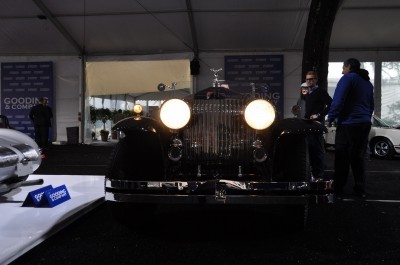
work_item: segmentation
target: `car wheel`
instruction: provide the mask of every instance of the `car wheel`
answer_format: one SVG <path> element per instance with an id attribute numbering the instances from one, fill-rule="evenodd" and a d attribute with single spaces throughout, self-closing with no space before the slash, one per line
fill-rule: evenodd
<path id="1" fill-rule="evenodd" d="M 393 145 L 390 140 L 389 140 L 386 138 L 377 138 L 379 139 L 374 139 L 371 143 L 370 147 L 372 152 L 372 155 L 380 158 L 387 159 L 393 157 L 395 151 Z"/>

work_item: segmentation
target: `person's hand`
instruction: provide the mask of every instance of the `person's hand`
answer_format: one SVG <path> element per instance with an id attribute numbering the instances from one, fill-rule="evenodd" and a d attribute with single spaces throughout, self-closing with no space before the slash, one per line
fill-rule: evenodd
<path id="1" fill-rule="evenodd" d="M 319 114 L 314 114 L 310 116 L 310 119 L 314 120 L 319 118 Z"/>

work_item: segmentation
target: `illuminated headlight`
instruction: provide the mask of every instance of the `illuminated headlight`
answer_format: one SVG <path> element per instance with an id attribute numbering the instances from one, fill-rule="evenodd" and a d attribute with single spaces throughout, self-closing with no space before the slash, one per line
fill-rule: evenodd
<path id="1" fill-rule="evenodd" d="M 133 112 L 136 114 L 140 114 L 142 112 L 143 108 L 140 104 L 135 104 L 133 107 Z"/>
<path id="2" fill-rule="evenodd" d="M 164 125 L 165 124 L 168 128 L 173 129 L 179 129 L 183 127 L 189 122 L 190 116 L 190 109 L 186 102 L 182 100 L 178 99 L 172 99 L 163 103 L 160 110 L 160 118 Z"/>
<path id="3" fill-rule="evenodd" d="M 275 110 L 272 104 L 266 100 L 262 99 L 256 99 L 248 104 L 245 110 L 244 114 L 245 120 L 250 127 L 257 130 L 262 130 L 267 128 L 274 122 L 275 118 Z"/>

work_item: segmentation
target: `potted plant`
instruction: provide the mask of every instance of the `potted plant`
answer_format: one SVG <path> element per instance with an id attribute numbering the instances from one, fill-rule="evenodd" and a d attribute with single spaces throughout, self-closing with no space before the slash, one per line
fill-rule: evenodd
<path id="1" fill-rule="evenodd" d="M 103 129 L 101 130 L 100 131 L 101 140 L 104 141 L 108 141 L 108 139 L 109 131 L 105 129 L 107 128 L 105 127 L 107 120 L 111 120 L 111 111 L 107 108 L 98 108 L 100 109 L 96 109 L 96 114 L 97 120 L 101 120 L 103 124 Z"/>
<path id="2" fill-rule="evenodd" d="M 115 139 L 113 140 L 118 139 L 117 132 L 116 130 L 112 130 L 111 133 L 111 139 Z"/>
<path id="3" fill-rule="evenodd" d="M 100 134 L 102 142 L 103 141 L 108 141 L 109 131 L 104 129 L 102 129 L 101 131 L 100 129 Z"/>

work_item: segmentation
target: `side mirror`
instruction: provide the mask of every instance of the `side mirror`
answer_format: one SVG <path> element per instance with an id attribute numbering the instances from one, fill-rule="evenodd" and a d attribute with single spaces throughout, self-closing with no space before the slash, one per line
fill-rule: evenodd
<path id="1" fill-rule="evenodd" d="M 157 89 L 160 91 L 164 91 L 166 87 L 166 85 L 162 83 L 160 83 L 159 85 L 158 83 Z"/>

